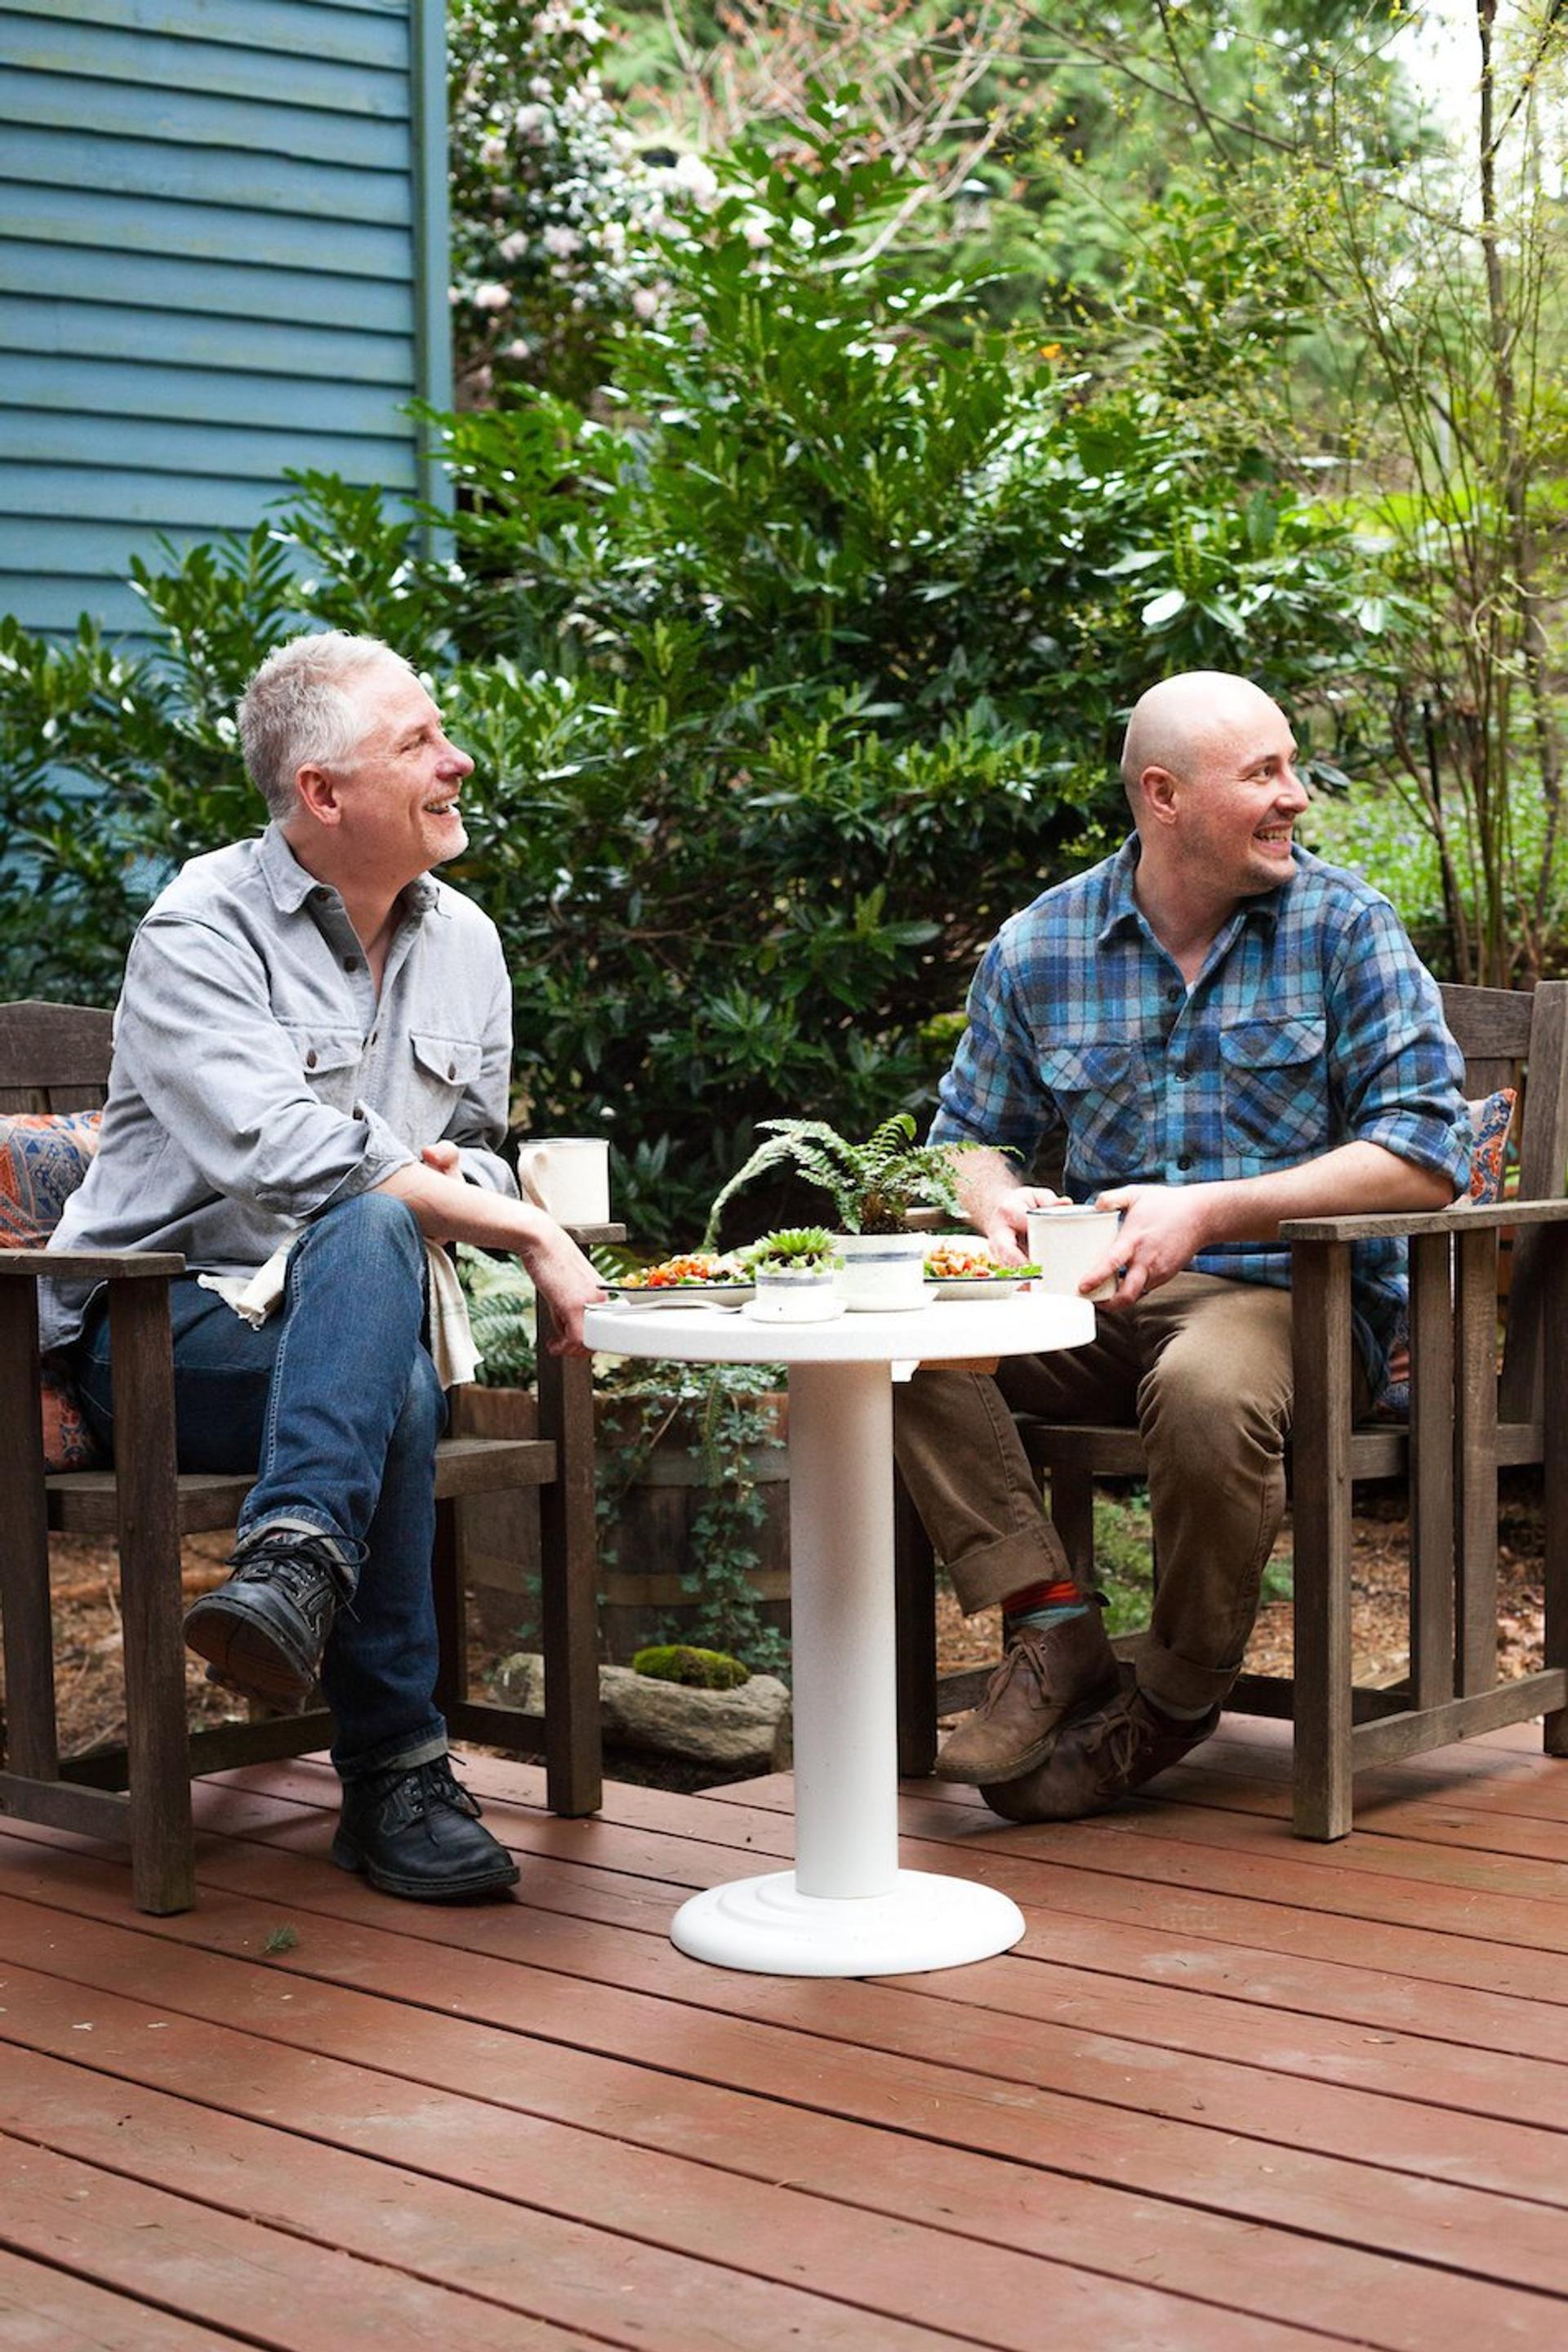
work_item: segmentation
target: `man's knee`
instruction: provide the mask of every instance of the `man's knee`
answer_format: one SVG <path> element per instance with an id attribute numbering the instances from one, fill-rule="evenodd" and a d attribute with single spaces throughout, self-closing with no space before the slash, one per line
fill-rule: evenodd
<path id="1" fill-rule="evenodd" d="M 1139 1399 L 1139 1419 L 1146 1442 L 1189 1462 L 1228 1456 L 1243 1451 L 1282 1452 L 1289 1421 L 1289 1389 L 1284 1381 L 1251 1378 L 1242 1365 L 1219 1360 L 1211 1351 L 1186 1350 L 1169 1348 L 1146 1374 Z"/>
<path id="2" fill-rule="evenodd" d="M 414 1213 L 406 1202 L 384 1192 L 367 1192 L 330 1208 L 308 1228 L 294 1252 L 291 1272 L 300 1278 L 330 1268 L 334 1281 L 352 1286 L 360 1302 L 405 1296 L 423 1307 L 425 1278 L 425 1240 Z"/>
<path id="3" fill-rule="evenodd" d="M 311 1234 L 339 1241 L 352 1237 L 395 1253 L 405 1253 L 416 1258 L 422 1251 L 423 1239 L 415 1212 L 407 1202 L 385 1192 L 367 1192 L 338 1203 L 323 1213 L 309 1230 Z"/>

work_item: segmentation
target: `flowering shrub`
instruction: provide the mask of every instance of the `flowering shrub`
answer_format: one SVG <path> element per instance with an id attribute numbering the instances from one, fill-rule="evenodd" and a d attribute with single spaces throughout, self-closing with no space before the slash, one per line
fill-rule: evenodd
<path id="1" fill-rule="evenodd" d="M 604 89 L 599 70 L 606 28 L 587 0 L 550 0 L 538 11 L 514 10 L 500 0 L 468 0 L 451 15 L 452 305 L 459 394 L 465 404 L 483 405 L 514 385 L 536 383 L 584 397 L 596 380 L 594 352 L 608 326 L 624 319 L 646 324 L 659 317 L 668 296 L 666 242 L 711 203 L 718 190 L 714 173 L 700 157 L 686 153 L 660 165 L 640 156 Z"/>

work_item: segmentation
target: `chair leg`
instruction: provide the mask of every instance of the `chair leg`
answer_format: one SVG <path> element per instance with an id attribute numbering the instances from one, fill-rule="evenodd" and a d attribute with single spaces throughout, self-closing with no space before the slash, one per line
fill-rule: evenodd
<path id="1" fill-rule="evenodd" d="M 1568 1420 L 1560 1410 L 1549 1410 L 1545 1417 L 1543 1570 L 1544 1598 L 1544 1666 L 1568 1668 Z M 1568 1372 L 1568 1228 L 1546 1225 L 1540 1229 L 1545 1396 L 1560 1400 Z M 1542 1723 L 1545 1753 L 1568 1758 L 1568 1707 L 1549 1713 Z"/>
<path id="2" fill-rule="evenodd" d="M 542 1638 L 545 1676 L 545 1741 L 548 1802 L 553 1811 L 571 1818 L 594 1813 L 602 1804 L 602 1742 L 598 1682 L 597 1553 L 595 1497 L 592 1374 L 590 1359 L 555 1357 L 546 1352 L 552 1328 L 549 1307 L 539 1300 L 539 1433 L 556 1445 L 557 1477 L 541 1489 Z"/>
<path id="3" fill-rule="evenodd" d="M 925 1778 L 932 1769 L 938 1748 L 934 1591 L 935 1560 L 930 1539 L 900 1475 L 895 1481 L 895 1593 L 899 1771 L 903 1778 Z"/>
<path id="4" fill-rule="evenodd" d="M 182 1627 L 177 1490 L 174 1444 L 174 1406 L 167 1284 L 132 1279 L 110 1285 L 110 1324 L 117 1434 L 116 1465 L 121 1587 L 133 1896 L 139 1908 L 160 1916 L 189 1909 L 195 1901 L 194 1843 Z"/>
<path id="5" fill-rule="evenodd" d="M 1294 1759 L 1294 1828 L 1301 1837 L 1329 1842 L 1349 1833 L 1352 1822 L 1350 1463 L 1352 1354 L 1347 1244 L 1298 1244 L 1292 1249 L 1294 1391 L 1293 1425 L 1295 1576 Z"/>
<path id="6" fill-rule="evenodd" d="M 5 1449 L 5 1525 L 0 1531 L 0 1623 L 4 1630 L 5 1757 L 11 1772 L 44 1781 L 59 1777 L 43 1451 L 38 1412 L 38 1359 L 35 1286 L 26 1281 L 8 1281 L 0 1286 L 0 1440 Z"/>
<path id="7" fill-rule="evenodd" d="M 432 1565 L 432 1585 L 439 1648 L 436 1702 L 446 1712 L 468 1696 L 467 1643 L 467 1598 L 463 1581 L 456 1498 L 447 1497 L 437 1501 Z"/>

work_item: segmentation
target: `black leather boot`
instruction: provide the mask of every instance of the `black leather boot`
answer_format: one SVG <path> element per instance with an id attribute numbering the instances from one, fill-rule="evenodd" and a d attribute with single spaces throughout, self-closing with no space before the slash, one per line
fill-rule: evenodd
<path id="1" fill-rule="evenodd" d="M 352 1575 L 333 1540 L 294 1526 L 270 1526 L 240 1544 L 233 1559 L 234 1572 L 225 1583 L 194 1602 L 183 1620 L 185 1643 L 208 1661 L 212 1677 L 283 1711 L 300 1708 L 319 1677 L 322 1653 L 339 1606 L 352 1591 Z"/>
<path id="2" fill-rule="evenodd" d="M 415 1900 L 445 1901 L 469 1899 L 501 1893 L 518 1881 L 519 1869 L 504 1847 L 479 1824 L 480 1806 L 454 1778 L 449 1757 L 444 1755 L 411 1768 L 399 1768 L 344 1783 L 341 1819 L 331 1857 L 342 1869 L 362 1872 L 373 1887 Z"/>

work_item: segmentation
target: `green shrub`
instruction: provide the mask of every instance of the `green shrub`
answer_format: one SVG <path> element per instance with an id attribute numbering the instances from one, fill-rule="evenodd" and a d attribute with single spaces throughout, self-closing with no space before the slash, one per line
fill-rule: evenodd
<path id="1" fill-rule="evenodd" d="M 845 163 L 842 133 L 823 116 L 804 167 L 783 172 L 758 150 L 742 155 L 703 232 L 669 244 L 666 320 L 619 342 L 616 394 L 593 415 L 545 393 L 446 421 L 446 454 L 460 496 L 449 555 L 427 555 L 416 520 L 388 517 L 374 494 L 314 476 L 268 527 L 137 577 L 161 651 L 135 660 L 83 634 L 53 648 L 0 623 L 0 824 L 31 886 L 0 906 L 0 987 L 108 998 L 136 916 L 175 861 L 260 824 L 236 753 L 232 705 L 254 661 L 283 635 L 318 622 L 378 633 L 427 670 L 449 726 L 479 763 L 465 799 L 473 843 L 450 873 L 499 921 L 514 980 L 519 1119 L 539 1131 L 609 1133 L 617 1212 L 650 1251 L 689 1242 L 763 1118 L 798 1114 L 857 1135 L 929 1103 L 975 958 L 1006 913 L 1121 838 L 1125 814 L 1111 765 L 1126 706 L 1154 674 L 1184 666 L 1242 667 L 1289 697 L 1345 643 L 1363 585 L 1342 527 L 1272 482 L 1261 463 L 1215 457 L 1178 407 L 1068 379 L 1037 341 L 972 327 L 963 287 L 923 288 L 889 256 L 863 257 L 903 193 L 887 162 Z"/>

